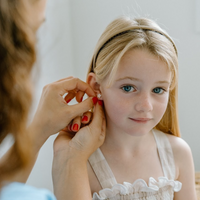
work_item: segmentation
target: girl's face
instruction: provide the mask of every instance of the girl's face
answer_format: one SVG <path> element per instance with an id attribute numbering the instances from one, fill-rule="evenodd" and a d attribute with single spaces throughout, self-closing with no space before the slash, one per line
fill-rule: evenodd
<path id="1" fill-rule="evenodd" d="M 135 49 L 127 52 L 122 58 L 112 84 L 110 87 L 107 87 L 109 77 L 101 83 L 99 88 L 101 92 L 105 107 L 107 122 L 107 131 L 117 131 L 122 133 L 126 133 L 130 135 L 143 135 L 147 133 L 159 123 L 165 112 L 168 104 L 169 90 L 171 79 L 171 73 L 168 69 L 166 64 L 150 53 L 146 50 Z"/>

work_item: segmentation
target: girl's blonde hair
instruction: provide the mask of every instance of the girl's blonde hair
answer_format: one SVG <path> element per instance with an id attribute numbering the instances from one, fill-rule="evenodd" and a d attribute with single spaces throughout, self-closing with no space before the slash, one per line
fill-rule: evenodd
<path id="1" fill-rule="evenodd" d="M 162 29 L 152 20 L 145 18 L 139 18 L 131 19 L 128 17 L 120 17 L 115 20 L 109 24 L 101 36 L 96 46 L 89 68 L 88 73 L 93 72 L 96 74 L 97 80 L 99 83 L 105 79 L 105 78 L 109 77 L 109 81 L 108 86 L 112 84 L 113 78 L 118 68 L 119 63 L 124 54 L 129 50 L 138 48 L 141 49 L 146 49 L 165 63 L 171 72 L 172 76 L 171 84 L 170 88 L 168 105 L 166 111 L 161 120 L 156 126 L 155 128 L 164 132 L 180 137 L 179 125 L 178 120 L 178 108 L 177 104 L 178 90 L 178 58 L 176 46 L 170 36 Z"/>
<path id="2" fill-rule="evenodd" d="M 0 167 L 0 185 L 3 180 L 15 174 L 19 170 L 23 169 L 29 163 L 31 155 L 29 142 L 26 129 L 28 113 L 32 99 L 32 87 L 30 81 L 30 76 L 32 67 L 35 60 L 35 51 L 34 47 L 35 39 L 34 33 L 27 24 L 25 14 L 27 14 L 24 6 L 22 0 L 0 0 L 0 144 L 9 133 L 14 137 L 14 143 L 10 153 L 6 160 L 2 161 Z"/>

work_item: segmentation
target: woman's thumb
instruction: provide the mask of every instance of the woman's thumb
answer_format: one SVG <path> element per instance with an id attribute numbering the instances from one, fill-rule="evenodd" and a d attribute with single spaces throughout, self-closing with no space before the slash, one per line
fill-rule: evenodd
<path id="1" fill-rule="evenodd" d="M 93 108 L 95 104 L 96 104 L 98 100 L 97 97 L 90 97 L 88 98 L 82 102 L 74 105 L 70 105 L 70 109 L 72 111 L 71 113 L 71 117 L 72 119 L 78 116 L 83 114 L 83 113 L 88 111 Z M 69 107 L 67 108 L 68 110 L 69 108 Z"/>
<path id="2" fill-rule="evenodd" d="M 106 131 L 106 123 L 104 111 L 103 105 L 103 101 L 101 101 L 99 100 L 96 105 L 94 110 L 93 117 L 92 121 L 89 126 L 90 126 L 92 130 L 96 130 L 94 134 L 99 134 L 100 132 L 101 139 L 104 140 Z"/>

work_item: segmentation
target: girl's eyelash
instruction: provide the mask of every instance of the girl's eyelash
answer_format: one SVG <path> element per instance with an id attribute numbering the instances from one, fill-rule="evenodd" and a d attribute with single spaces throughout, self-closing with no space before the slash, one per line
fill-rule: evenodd
<path id="1" fill-rule="evenodd" d="M 136 90 L 136 87 L 132 85 L 126 84 L 128 85 L 124 85 L 119 88 L 121 89 L 125 92 L 127 93 L 131 92 L 135 92 L 133 91 Z M 154 93 L 157 94 L 161 95 L 162 94 L 168 91 L 166 90 L 168 89 L 166 89 L 162 87 L 155 87 L 153 90 Z"/>
<path id="2" fill-rule="evenodd" d="M 162 94 L 167 91 L 167 90 L 161 87 L 157 87 L 153 89 L 153 92 L 157 94 Z M 157 89 L 162 90 L 162 93 L 157 92 L 159 91 L 155 92 L 155 90 Z"/>
<path id="3" fill-rule="evenodd" d="M 127 85 L 129 84 L 121 86 L 121 88 L 123 91 L 129 93 L 127 92 L 131 92 L 135 90 L 135 87 L 131 85 Z"/>

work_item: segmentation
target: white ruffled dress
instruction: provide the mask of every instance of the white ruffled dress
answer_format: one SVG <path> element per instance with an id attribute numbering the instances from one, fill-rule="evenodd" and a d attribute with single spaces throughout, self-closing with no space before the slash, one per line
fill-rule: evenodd
<path id="1" fill-rule="evenodd" d="M 165 133 L 154 129 L 153 132 L 157 146 L 158 152 L 160 159 L 164 175 L 164 177 L 159 177 L 157 182 L 154 178 L 150 177 L 148 184 L 142 179 L 136 180 L 133 184 L 125 182 L 122 184 L 118 184 L 105 158 L 100 149 L 98 149 L 89 157 L 89 162 L 95 173 L 103 189 L 98 192 L 100 193 L 93 193 L 93 200 L 173 200 L 174 196 L 174 192 L 180 191 L 182 185 L 179 181 L 175 181 L 175 167 L 174 158 L 172 150 L 171 145 Z"/>

